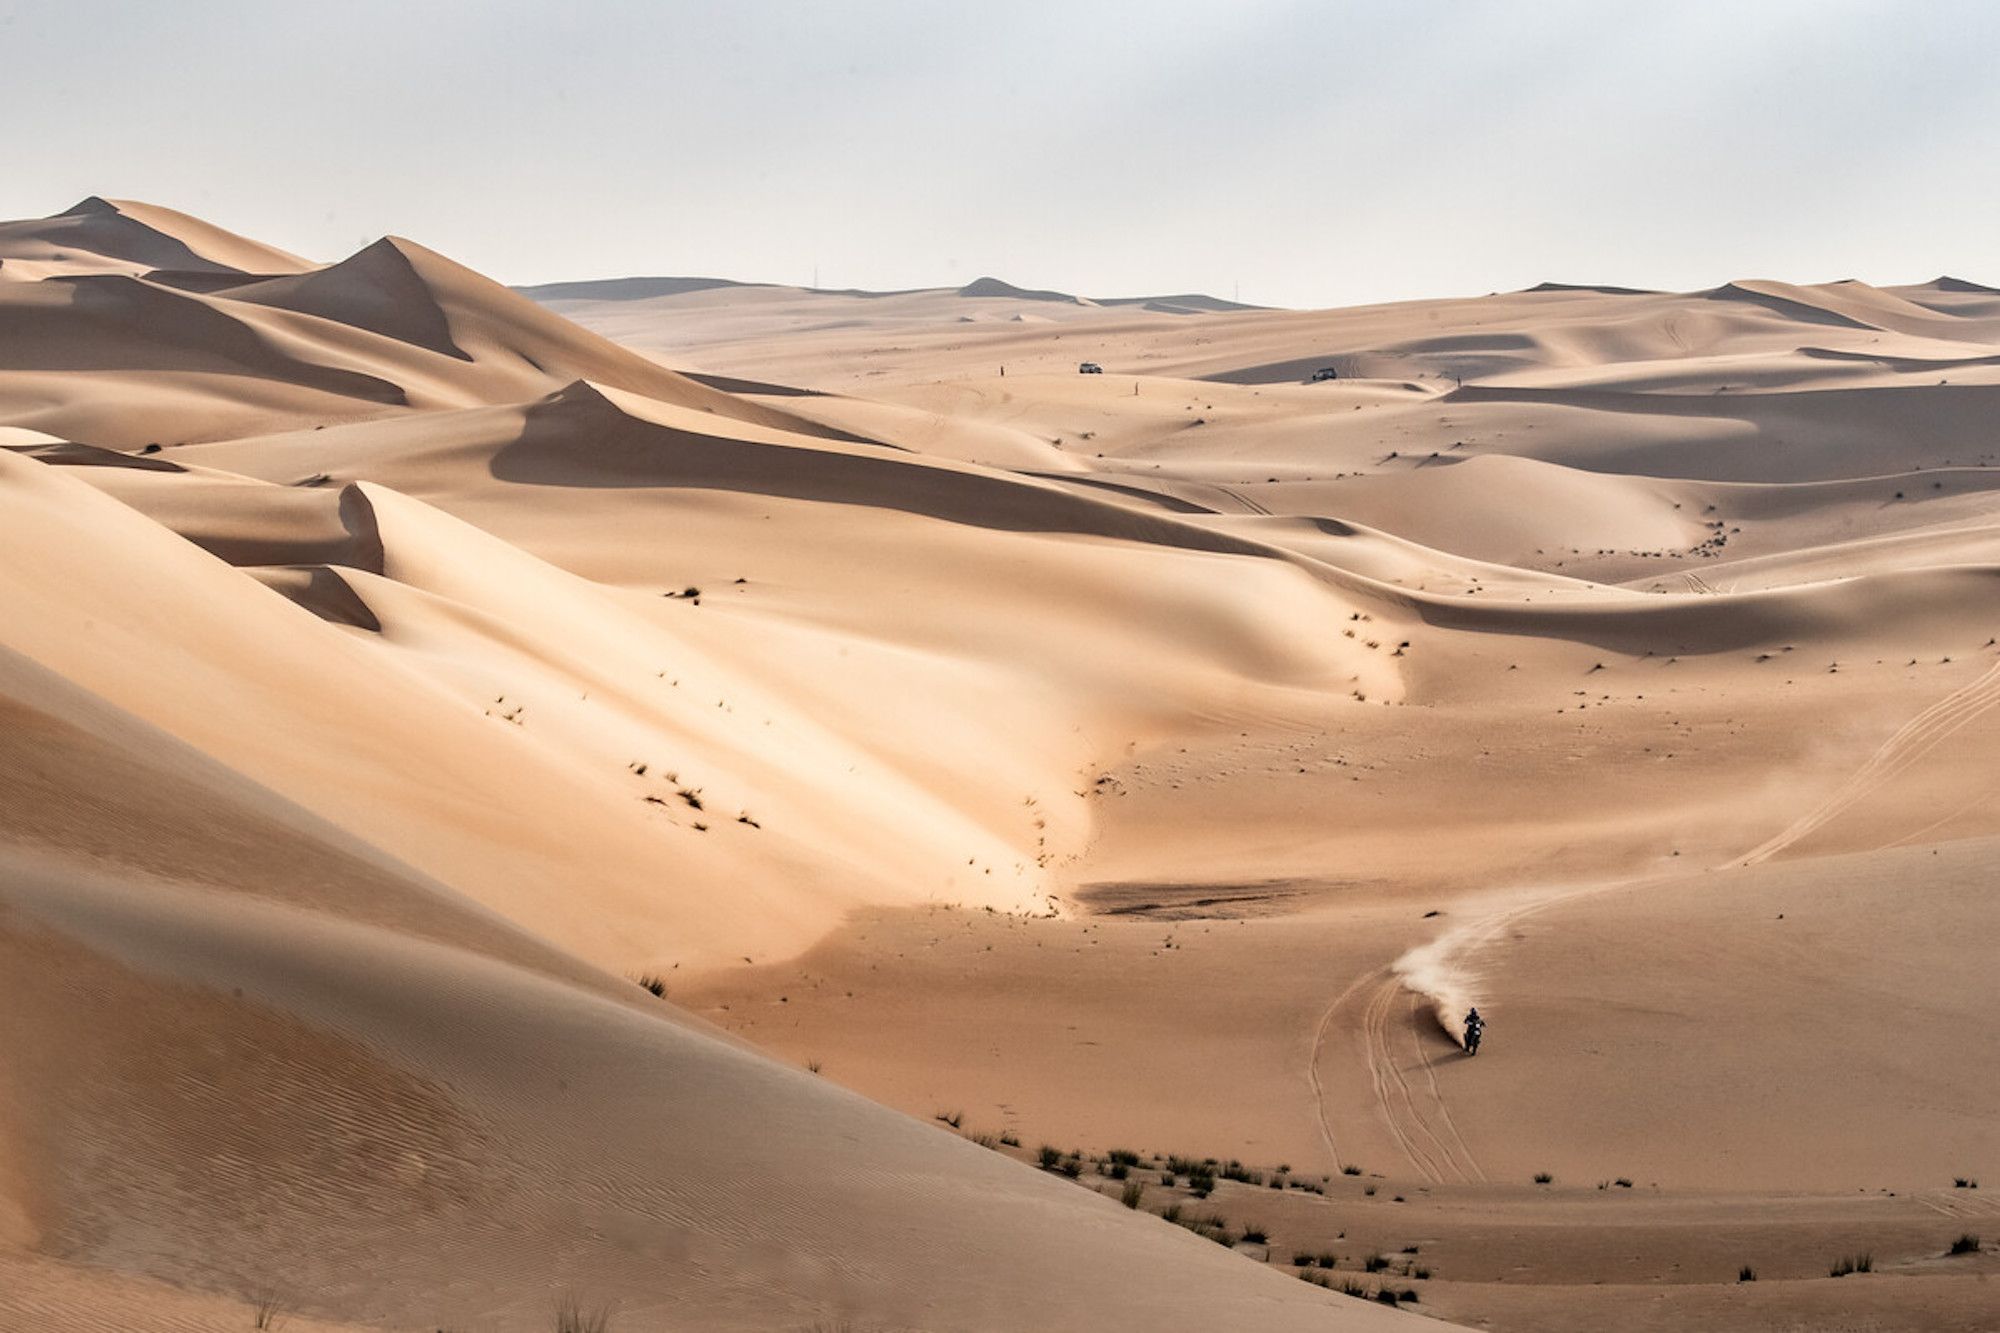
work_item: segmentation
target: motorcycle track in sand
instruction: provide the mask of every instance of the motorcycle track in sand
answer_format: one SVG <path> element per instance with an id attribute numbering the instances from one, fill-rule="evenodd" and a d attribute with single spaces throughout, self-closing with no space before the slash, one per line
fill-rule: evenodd
<path id="1" fill-rule="evenodd" d="M 1382 968 L 1359 979 L 1322 1013 L 1307 1068 L 1323 1139 L 1336 1165 L 1345 1166 L 1335 1145 L 1318 1072 L 1319 1053 L 1338 1014 L 1357 1012 L 1366 1063 L 1375 1100 L 1389 1131 L 1416 1170 L 1431 1182 L 1480 1182 L 1487 1179 L 1466 1145 L 1442 1097 L 1424 1026 L 1417 1017 L 1423 1002 L 1391 968 Z"/>
<path id="2" fill-rule="evenodd" d="M 1430 1182 L 1481 1181 L 1487 1179 L 1461 1136 L 1443 1097 L 1420 1012 L 1428 1004 L 1446 1035 L 1458 1009 L 1470 1002 L 1462 959 L 1493 942 L 1514 922 L 1561 902 L 1613 886 L 1593 883 L 1544 894 L 1448 931 L 1351 984 L 1322 1012 L 1307 1059 L 1307 1073 L 1323 1141 L 1336 1166 L 1344 1166 L 1336 1145 L 1317 1065 L 1336 1016 L 1360 1011 L 1348 1024 L 1361 1032 L 1366 1063 L 1379 1114 L 1412 1166 Z M 2000 664 L 1912 717 L 1822 802 L 1758 847 L 1725 865 L 1747 867 L 1764 862 L 1845 813 L 1959 731 L 2000 704 Z M 1960 1199 L 1930 1205 L 1948 1213 L 1968 1206 Z M 1988 1205 L 1982 1200 L 1967 1210 L 1983 1212 Z M 1421 1067 L 1421 1080 L 1408 1076 Z"/>
<path id="3" fill-rule="evenodd" d="M 1748 867 L 1764 862 L 1834 820 L 1929 753 L 1935 747 L 2000 703 L 2000 664 L 1996 666 L 1919 713 L 1885 741 L 1854 773 L 1825 799 L 1778 834 L 1731 864 Z"/>

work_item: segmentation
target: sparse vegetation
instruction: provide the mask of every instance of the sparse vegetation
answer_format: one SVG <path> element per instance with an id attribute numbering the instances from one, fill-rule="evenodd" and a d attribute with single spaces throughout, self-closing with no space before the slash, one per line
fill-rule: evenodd
<path id="1" fill-rule="evenodd" d="M 1553 1174 L 1545 1171 L 1535 1173 L 1533 1177 L 1534 1183 L 1541 1184 L 1548 1184 L 1552 1182 L 1553 1178 Z"/>
<path id="2" fill-rule="evenodd" d="M 664 998 L 667 990 L 665 979 L 656 974 L 644 973 L 637 978 L 637 984 L 657 997 Z"/>
<path id="3" fill-rule="evenodd" d="M 1613 1182 L 1618 1187 L 1628 1189 L 1633 1187 L 1632 1179 L 1620 1177 Z"/>
<path id="4" fill-rule="evenodd" d="M 1953 1256 L 1980 1252 L 1982 1247 L 1981 1239 L 1977 1236 L 1966 1232 L 1952 1242 L 1948 1253 Z"/>
<path id="5" fill-rule="evenodd" d="M 1371 1273 L 1381 1272 L 1388 1268 L 1390 1262 L 1387 1257 L 1378 1253 L 1368 1256 L 1364 1261 L 1364 1271 Z"/>
<path id="6" fill-rule="evenodd" d="M 1348 1164 L 1342 1166 L 1341 1170 L 1344 1175 L 1353 1176 L 1359 1176 L 1362 1172 L 1362 1168 L 1356 1164 Z"/>
<path id="7" fill-rule="evenodd" d="M 1061 1160 L 1062 1154 L 1060 1150 L 1051 1145 L 1043 1144 L 1038 1148 L 1038 1159 L 1040 1167 L 1046 1170 L 1055 1168 Z"/>
<path id="8" fill-rule="evenodd" d="M 1263 1173 L 1245 1168 L 1242 1163 L 1232 1159 L 1222 1169 L 1221 1174 L 1223 1178 L 1253 1185 L 1262 1185 L 1264 1180 Z"/>
<path id="9" fill-rule="evenodd" d="M 260 1330 L 277 1330 L 284 1326 L 288 1313 L 282 1294 L 276 1287 L 265 1287 L 256 1294 L 253 1303 L 253 1328 Z"/>
<path id="10" fill-rule="evenodd" d="M 1138 1209 L 1146 1188 L 1143 1182 L 1136 1180 L 1128 1180 L 1124 1185 L 1121 1195 L 1121 1203 L 1129 1209 Z"/>
<path id="11" fill-rule="evenodd" d="M 1756 1270 L 1751 1266 L 1746 1264 L 1740 1267 L 1738 1277 L 1738 1282 L 1753 1282 L 1757 1280 Z"/>
<path id="12" fill-rule="evenodd" d="M 1237 1239 L 1222 1218 L 1214 1213 L 1199 1216 L 1175 1218 L 1176 1223 L 1198 1235 L 1226 1247 L 1233 1247 Z"/>
<path id="13" fill-rule="evenodd" d="M 556 1302 L 554 1333 L 606 1333 L 610 1326 L 610 1312 L 606 1306 L 585 1307 L 573 1293 L 565 1293 Z"/>
<path id="14" fill-rule="evenodd" d="M 934 1114 L 934 1119 L 943 1123 L 954 1129 L 958 1129 L 962 1122 L 963 1113 L 958 1111 L 939 1111 Z"/>
<path id="15" fill-rule="evenodd" d="M 1260 1226 L 1246 1226 L 1241 1237 L 1242 1241 L 1255 1244 L 1268 1244 L 1268 1234 L 1265 1229 Z"/>
<path id="16" fill-rule="evenodd" d="M 1002 1145 L 1012 1147 L 1017 1147 L 1021 1146 L 1021 1142 L 1018 1137 L 1010 1132 L 1003 1132 L 1000 1136 L 999 1140 Z"/>
<path id="17" fill-rule="evenodd" d="M 1832 1277 L 1841 1277 L 1856 1273 L 1868 1273 L 1872 1271 L 1872 1254 L 1863 1253 L 1855 1256 L 1842 1256 L 1834 1264 L 1828 1274 Z"/>
<path id="18" fill-rule="evenodd" d="M 1979 1185 L 1976 1179 L 1965 1177 L 1957 1177 L 1954 1181 L 1954 1188 L 1965 1189 L 1977 1189 Z"/>

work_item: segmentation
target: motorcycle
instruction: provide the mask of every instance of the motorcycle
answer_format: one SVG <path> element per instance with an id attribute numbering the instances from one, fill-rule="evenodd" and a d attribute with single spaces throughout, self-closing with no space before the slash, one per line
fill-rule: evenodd
<path id="1" fill-rule="evenodd" d="M 1467 1024 L 1465 1031 L 1463 1045 L 1466 1055 L 1476 1055 L 1479 1047 L 1484 1024 Z"/>

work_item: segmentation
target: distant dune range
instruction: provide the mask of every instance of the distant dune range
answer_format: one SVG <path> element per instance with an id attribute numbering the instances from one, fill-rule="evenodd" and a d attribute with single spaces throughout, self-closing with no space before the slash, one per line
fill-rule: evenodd
<path id="1" fill-rule="evenodd" d="M 1000 283 L 888 294 L 653 277 L 513 290 L 395 237 L 322 267 L 160 207 L 92 199 L 52 218 L 0 224 L 0 1320 L 78 1329 L 250 1327 L 260 1299 L 305 1328 L 540 1330 L 571 1297 L 629 1329 L 1363 1328 L 1431 1317 L 1511 1328 L 1979 1326 L 1991 1254 L 1942 1255 L 2000 1187 L 2000 902 L 1991 868 L 2000 822 L 2000 292 L 1957 278 L 1900 288 L 1742 281 L 1687 295 L 1563 283 L 1478 299 L 1299 313 L 1195 297 L 1087 299 Z M 1489 1049 L 1469 1062 L 1447 1033 L 1470 1002 L 1490 1014 Z M 1205 1195 L 1167 1153 L 1241 1167 Z M 1866 1249 L 1874 1272 L 1830 1278 L 1829 1260 Z M 1039 1162 L 1081 1148 L 1076 1180 Z"/>

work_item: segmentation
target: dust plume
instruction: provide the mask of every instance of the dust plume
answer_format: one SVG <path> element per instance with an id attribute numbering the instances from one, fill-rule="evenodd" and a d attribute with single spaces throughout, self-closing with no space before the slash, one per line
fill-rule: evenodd
<path id="1" fill-rule="evenodd" d="M 1479 976 L 1463 964 L 1463 955 L 1470 951 L 1470 947 L 1490 937 L 1489 923 L 1480 922 L 1458 927 L 1398 957 L 1390 968 L 1405 988 L 1429 1000 L 1431 1011 L 1441 1030 L 1457 1044 L 1460 1040 L 1462 1017 L 1475 1002 Z"/>

